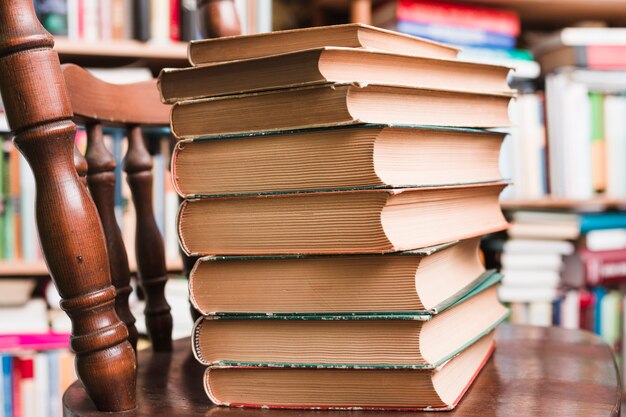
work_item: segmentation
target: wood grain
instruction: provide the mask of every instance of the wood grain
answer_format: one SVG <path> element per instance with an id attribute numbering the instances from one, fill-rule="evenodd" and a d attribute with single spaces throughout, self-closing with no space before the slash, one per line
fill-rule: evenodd
<path id="1" fill-rule="evenodd" d="M 233 0 L 197 0 L 198 9 L 200 17 L 202 33 L 204 38 L 211 38 L 238 35 L 241 34 L 240 22 L 235 7 Z"/>
<path id="2" fill-rule="evenodd" d="M 161 103 L 155 79 L 149 81 L 126 84 L 113 84 L 105 82 L 95 77 L 85 70 L 73 64 L 65 64 L 62 68 L 75 119 L 79 124 L 89 124 L 97 121 L 107 125 L 119 126 L 134 125 L 150 125 L 165 126 L 169 124 L 169 116 L 170 106 Z"/>
<path id="3" fill-rule="evenodd" d="M 169 306 L 164 293 L 166 283 L 168 278 L 165 262 L 165 253 L 163 240 L 156 223 L 152 203 L 152 159 L 145 145 L 144 140 L 140 127 L 135 125 L 128 128 L 129 147 L 125 158 L 124 169 L 126 173 L 136 211 L 136 228 L 135 249 L 139 279 L 146 298 L 145 316 L 148 333 L 155 351 L 171 351 L 172 347 L 171 337 L 173 324 Z"/>
<path id="4" fill-rule="evenodd" d="M 94 204 L 77 174 L 73 160 L 75 127 L 71 120 L 73 115 L 60 67 L 58 55 L 52 50 L 53 38 L 45 31 L 36 18 L 32 0 L 0 0 L 0 88 L 10 126 L 15 133 L 15 144 L 27 160 L 34 173 L 36 184 L 36 211 L 38 230 L 45 259 L 54 282 L 62 298 L 61 305 L 72 321 L 71 347 L 76 353 L 76 367 L 78 375 L 99 409 L 113 411 L 128 410 L 135 408 L 135 353 L 128 341 L 127 329 L 117 316 L 114 307 L 115 290 L 111 282 L 103 233 Z"/>
<path id="5" fill-rule="evenodd" d="M 136 321 L 130 310 L 129 301 L 129 296 L 132 291 L 130 284 L 131 273 L 129 267 L 128 259 L 121 232 L 115 217 L 115 172 L 116 165 L 114 157 L 105 146 L 103 138 L 102 124 L 98 123 L 92 123 L 86 126 L 87 140 L 86 161 L 88 165 L 87 180 L 90 192 L 98 211 L 105 235 L 112 283 L 116 289 L 115 308 L 118 315 L 125 324 L 129 333 L 128 340 L 136 350 L 138 336 L 138 332 L 135 326 Z"/>
<path id="6" fill-rule="evenodd" d="M 497 329 L 497 345 L 495 353 L 455 410 L 440 415 L 472 417 L 512 416 L 521 417 L 563 416 L 572 417 L 606 417 L 619 415 L 621 390 L 617 369 L 611 350 L 599 337 L 588 332 L 562 329 L 504 325 Z M 310 411 L 242 409 L 217 407 L 210 403 L 203 389 L 202 381 L 204 368 L 198 364 L 192 354 L 189 338 L 175 342 L 174 353 L 139 352 L 140 371 L 138 377 L 138 408 L 130 414 L 134 417 L 154 416 L 217 417 L 400 417 L 432 416 L 432 413 L 409 412 Z M 74 383 L 65 394 L 63 402 L 66 417 L 103 417 L 106 415 L 96 412 L 79 383 Z"/>

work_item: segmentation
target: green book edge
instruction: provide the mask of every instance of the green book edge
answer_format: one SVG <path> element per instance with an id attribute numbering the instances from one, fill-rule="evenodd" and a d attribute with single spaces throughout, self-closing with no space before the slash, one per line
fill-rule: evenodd
<path id="1" fill-rule="evenodd" d="M 207 261 L 211 262 L 218 261 L 265 260 L 299 259 L 312 258 L 326 258 L 349 257 L 380 256 L 397 256 L 408 255 L 427 256 L 456 245 L 461 241 L 458 240 L 454 241 L 422 248 L 404 251 L 394 252 L 385 254 L 381 253 L 373 254 L 355 254 L 355 253 L 336 255 L 320 254 L 283 254 L 279 255 L 275 254 L 269 255 L 212 255 L 201 257 L 199 261 Z"/>
<path id="2" fill-rule="evenodd" d="M 355 124 L 320 127 L 312 127 L 306 128 L 265 131 L 261 131 L 241 134 L 238 133 L 234 134 L 212 135 L 180 140 L 181 143 L 200 142 L 216 140 L 237 139 L 244 139 L 248 138 L 303 133 L 316 131 L 333 130 L 342 130 L 360 128 L 370 128 L 374 129 L 387 128 L 398 128 L 428 130 L 450 132 L 458 132 L 475 133 L 489 135 L 499 135 L 503 136 L 505 134 L 486 129 L 458 127 L 422 125 L 404 124 L 394 124 L 363 123 L 359 124 Z"/>
<path id="3" fill-rule="evenodd" d="M 251 312 L 223 313 L 218 312 L 200 318 L 194 327 L 194 335 L 199 323 L 203 320 L 321 320 L 413 320 L 426 321 L 432 319 L 436 315 L 456 305 L 461 303 L 471 297 L 484 291 L 502 280 L 503 275 L 492 270 L 487 270 L 468 285 L 430 310 L 421 310 L 410 312 L 380 312 L 330 313 L 326 312 L 304 313 L 255 313 Z"/>
<path id="4" fill-rule="evenodd" d="M 317 369 L 382 369 L 413 370 L 432 370 L 444 364 L 461 353 L 482 338 L 486 336 L 510 316 L 510 310 L 506 310 L 508 311 L 485 329 L 469 341 L 448 355 L 436 362 L 431 364 L 400 364 L 396 365 L 384 364 L 319 364 L 268 362 L 250 362 L 218 361 L 210 364 L 209 368 L 251 367 L 264 368 L 294 368 Z M 194 352 L 196 352 L 195 345 Z"/>

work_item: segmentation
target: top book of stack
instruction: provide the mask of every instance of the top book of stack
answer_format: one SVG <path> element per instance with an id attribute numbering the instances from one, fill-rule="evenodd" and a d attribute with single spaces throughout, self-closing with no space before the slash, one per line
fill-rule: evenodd
<path id="1" fill-rule="evenodd" d="M 171 122 L 174 135 L 181 140 L 201 137 L 249 134 L 255 132 L 324 127 L 369 123 L 389 125 L 414 125 L 489 128 L 509 125 L 508 104 L 514 93 L 507 85 L 508 67 L 461 62 L 455 59 L 458 49 L 434 42 L 358 24 L 345 25 L 205 40 L 192 43 L 189 49 L 190 60 L 194 67 L 182 69 L 164 69 L 159 76 L 159 86 L 164 103 L 173 103 Z M 311 110 L 311 103 L 318 104 Z"/>

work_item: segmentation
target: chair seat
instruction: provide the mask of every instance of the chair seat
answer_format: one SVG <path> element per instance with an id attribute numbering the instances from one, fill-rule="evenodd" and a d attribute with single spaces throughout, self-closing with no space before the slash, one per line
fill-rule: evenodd
<path id="1" fill-rule="evenodd" d="M 618 416 L 620 410 L 621 386 L 613 354 L 607 345 L 590 332 L 555 328 L 503 325 L 497 331 L 497 347 L 494 354 L 457 408 L 445 416 L 545 416 Z M 179 417 L 292 417 L 299 416 L 336 417 L 345 415 L 371 417 L 406 417 L 427 414 L 412 412 L 304 411 L 233 409 L 214 406 L 204 392 L 202 382 L 204 367 L 197 363 L 192 353 L 190 339 L 176 341 L 173 353 L 153 353 L 145 350 L 138 354 L 137 409 L 118 415 L 138 417 L 158 416 Z M 97 412 L 87 396 L 81 383 L 77 381 L 66 392 L 63 399 L 65 417 L 110 417 L 118 414 Z"/>

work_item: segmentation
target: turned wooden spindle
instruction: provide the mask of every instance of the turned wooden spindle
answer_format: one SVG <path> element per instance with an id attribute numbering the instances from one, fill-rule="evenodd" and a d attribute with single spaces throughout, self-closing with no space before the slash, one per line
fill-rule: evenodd
<path id="1" fill-rule="evenodd" d="M 201 31 L 204 38 L 211 38 L 237 35 L 241 34 L 240 22 L 235 7 L 234 0 L 197 0 L 198 11 L 200 15 Z"/>
<path id="2" fill-rule="evenodd" d="M 86 179 L 88 168 L 87 162 L 84 156 L 80 152 L 75 144 L 73 151 L 73 159 L 74 165 L 80 180 L 83 185 L 87 187 L 87 179 Z"/>
<path id="3" fill-rule="evenodd" d="M 15 133 L 14 141 L 34 172 L 37 193 L 36 200 L 37 225 L 43 252 L 49 270 L 62 299 L 61 305 L 72 321 L 71 347 L 76 353 L 76 368 L 78 375 L 98 409 L 109 411 L 131 410 L 135 407 L 136 360 L 134 351 L 127 339 L 128 331 L 115 312 L 115 290 L 111 282 L 103 232 L 94 204 L 79 179 L 73 161 L 75 126 L 72 121 L 73 114 L 63 78 L 57 53 L 52 50 L 53 38 L 45 31 L 36 18 L 32 0 L 0 0 L 0 88 L 10 126 Z"/>
<path id="4" fill-rule="evenodd" d="M 168 278 L 166 269 L 163 240 L 156 223 L 154 216 L 152 202 L 152 159 L 145 145 L 140 126 L 132 126 L 128 128 L 129 145 L 124 164 L 124 169 L 126 173 L 136 211 L 136 240 L 135 245 L 138 274 L 146 299 L 145 313 L 147 329 L 155 351 L 172 351 L 171 337 L 173 324 L 170 312 L 170 307 L 165 298 L 164 289 Z"/>
<path id="5" fill-rule="evenodd" d="M 130 284 L 131 274 L 129 268 L 128 259 L 121 232 L 115 217 L 115 173 L 116 163 L 114 157 L 104 144 L 102 127 L 101 123 L 91 123 L 86 126 L 87 134 L 87 140 L 86 161 L 88 165 L 87 172 L 87 181 L 92 198 L 97 208 L 105 234 L 112 282 L 116 289 L 115 308 L 120 319 L 125 323 L 129 333 L 128 339 L 135 350 L 139 333 L 135 325 L 136 320 L 129 307 L 129 296 L 132 291 Z"/>

